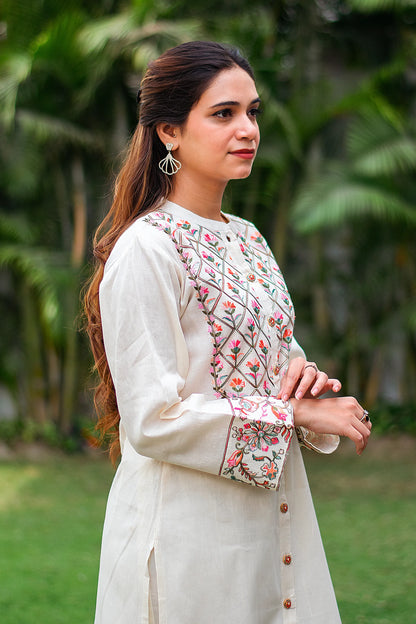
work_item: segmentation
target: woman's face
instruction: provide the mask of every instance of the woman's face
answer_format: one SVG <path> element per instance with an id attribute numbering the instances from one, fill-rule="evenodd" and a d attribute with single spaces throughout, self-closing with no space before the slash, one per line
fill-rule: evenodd
<path id="1" fill-rule="evenodd" d="M 186 123 L 177 133 L 178 149 L 172 154 L 182 163 L 182 167 L 175 177 L 175 185 L 190 182 L 198 184 L 203 188 L 207 183 L 223 187 L 229 180 L 248 177 L 258 148 L 260 136 L 257 120 L 260 102 L 254 81 L 240 66 L 221 71 L 191 110 Z"/>

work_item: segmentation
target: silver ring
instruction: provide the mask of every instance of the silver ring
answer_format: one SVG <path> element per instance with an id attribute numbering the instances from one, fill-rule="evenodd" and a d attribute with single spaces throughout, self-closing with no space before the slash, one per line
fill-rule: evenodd
<path id="1" fill-rule="evenodd" d="M 310 367 L 314 368 L 315 371 L 318 372 L 318 369 L 316 365 L 314 364 L 307 364 L 304 368 L 305 371 L 306 369 L 306 368 Z"/>
<path id="2" fill-rule="evenodd" d="M 368 422 L 370 420 L 369 413 L 367 410 L 364 410 L 363 415 L 360 420 L 360 422 Z"/>

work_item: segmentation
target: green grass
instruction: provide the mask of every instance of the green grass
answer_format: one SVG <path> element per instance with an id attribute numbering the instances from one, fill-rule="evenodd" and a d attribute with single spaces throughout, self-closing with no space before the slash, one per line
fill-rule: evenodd
<path id="1" fill-rule="evenodd" d="M 91 624 L 93 620 L 100 542 L 106 496 L 108 491 L 112 473 L 111 466 L 104 462 L 77 457 L 61 457 L 38 462 L 19 461 L 0 463 L 0 566 L 1 572 L 0 595 L 0 621 L 5 624 Z"/>
<path id="2" fill-rule="evenodd" d="M 113 472 L 108 462 L 80 456 L 55 456 L 36 461 L 21 460 L 0 462 L 0 619 L 3 624 L 92 624 L 94 610 L 101 532 L 106 499 Z M 355 455 L 351 444 L 346 443 L 335 456 L 321 456 L 308 452 L 304 453 L 316 509 L 344 624 L 408 624 L 416 619 L 414 578 L 416 566 L 415 526 L 416 512 L 416 443 L 409 444 L 404 440 L 386 443 L 376 441 L 361 458 Z"/>
<path id="3" fill-rule="evenodd" d="M 360 458 L 355 454 L 353 445 L 347 441 L 336 454 L 324 457 L 306 451 L 304 456 L 319 522 L 339 606 L 343 624 L 408 624 L 416 621 L 415 585 L 416 567 L 416 543 L 415 532 L 416 510 L 416 443 L 410 439 L 375 440 Z"/>

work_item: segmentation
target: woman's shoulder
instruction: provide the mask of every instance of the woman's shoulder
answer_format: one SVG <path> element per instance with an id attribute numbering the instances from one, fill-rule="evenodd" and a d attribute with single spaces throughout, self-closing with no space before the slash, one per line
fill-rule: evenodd
<path id="1" fill-rule="evenodd" d="M 130 225 L 126 229 L 119 237 L 114 246 L 106 263 L 106 270 L 132 256 L 134 256 L 138 261 L 150 258 L 158 258 L 162 257 L 174 260 L 178 260 L 174 246 L 169 238 L 163 230 L 163 227 L 154 227 L 154 212 L 151 219 L 148 214 L 139 217 Z"/>

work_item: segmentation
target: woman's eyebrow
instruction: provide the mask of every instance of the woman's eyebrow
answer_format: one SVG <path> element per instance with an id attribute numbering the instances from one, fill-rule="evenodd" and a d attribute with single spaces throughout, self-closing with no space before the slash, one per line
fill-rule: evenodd
<path id="1" fill-rule="evenodd" d="M 240 102 L 236 101 L 224 101 L 211 106 L 210 108 L 214 108 L 224 106 L 236 106 L 240 105 Z M 255 99 L 249 104 L 252 105 L 258 103 L 261 101 L 259 97 Z"/>

